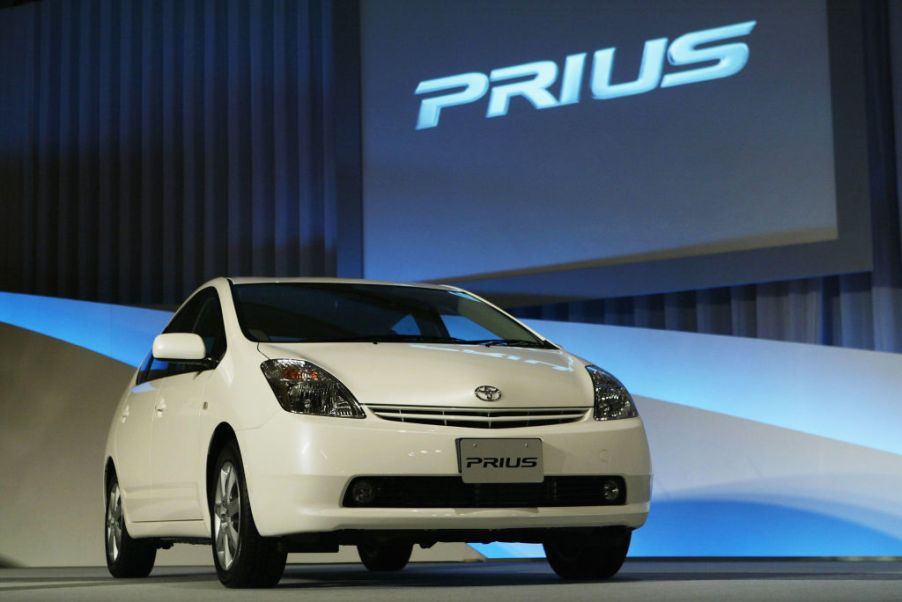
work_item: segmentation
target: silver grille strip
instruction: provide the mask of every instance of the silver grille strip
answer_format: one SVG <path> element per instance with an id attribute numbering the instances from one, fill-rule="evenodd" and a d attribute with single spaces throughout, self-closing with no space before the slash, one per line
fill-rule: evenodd
<path id="1" fill-rule="evenodd" d="M 382 419 L 400 422 L 450 426 L 464 426 L 470 428 L 514 428 L 568 423 L 582 420 L 590 408 L 583 407 L 551 408 L 495 408 L 488 410 L 466 407 L 410 406 L 379 404 L 370 404 L 366 406 L 377 416 Z"/>

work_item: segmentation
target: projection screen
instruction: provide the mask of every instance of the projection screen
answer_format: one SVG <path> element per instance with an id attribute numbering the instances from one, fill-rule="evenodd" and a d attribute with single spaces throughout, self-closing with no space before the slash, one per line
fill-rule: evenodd
<path id="1" fill-rule="evenodd" d="M 645 293 L 870 269 L 868 213 L 861 92 L 860 41 L 855 40 L 855 9 L 818 2 L 703 1 L 687 3 L 619 1 L 410 2 L 384 0 L 361 3 L 365 276 L 375 278 L 461 282 L 478 291 L 499 294 L 577 297 Z"/>

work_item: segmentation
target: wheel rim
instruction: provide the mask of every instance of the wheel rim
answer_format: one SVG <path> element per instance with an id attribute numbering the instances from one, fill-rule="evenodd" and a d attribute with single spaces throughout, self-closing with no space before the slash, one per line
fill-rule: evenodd
<path id="1" fill-rule="evenodd" d="M 107 507 L 106 520 L 106 535 L 107 553 L 111 562 L 115 562 L 118 558 L 121 549 L 123 530 L 123 519 L 121 495 L 119 490 L 118 483 L 114 483 L 110 491 Z"/>
<path id="2" fill-rule="evenodd" d="M 226 570 L 230 568 L 238 551 L 240 519 L 240 486 L 236 468 L 231 462 L 225 462 L 220 468 L 214 496 L 213 516 L 215 539 L 215 550 L 220 566 Z"/>

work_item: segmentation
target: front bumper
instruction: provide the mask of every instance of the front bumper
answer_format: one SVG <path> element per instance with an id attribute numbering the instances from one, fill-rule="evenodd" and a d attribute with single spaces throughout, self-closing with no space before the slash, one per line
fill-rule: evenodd
<path id="1" fill-rule="evenodd" d="M 352 530 L 484 530 L 622 526 L 637 528 L 644 524 L 649 510 L 651 470 L 647 441 L 642 421 L 638 418 L 599 423 L 590 418 L 574 423 L 536 427 L 492 430 L 400 423 L 382 420 L 371 415 L 362 420 L 306 416 L 281 413 L 259 428 L 237 432 L 254 520 L 261 535 L 272 536 Z M 458 474 L 456 439 L 465 437 L 494 438 L 539 438 L 543 441 L 544 474 L 560 476 L 591 475 L 619 475 L 626 481 L 627 499 L 624 505 L 602 506 L 508 508 L 343 508 L 342 501 L 348 483 L 357 476 L 452 476 Z"/>

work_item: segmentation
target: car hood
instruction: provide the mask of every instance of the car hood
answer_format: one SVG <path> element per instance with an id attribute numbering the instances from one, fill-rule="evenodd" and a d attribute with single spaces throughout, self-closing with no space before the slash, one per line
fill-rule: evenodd
<path id="1" fill-rule="evenodd" d="M 344 383 L 362 404 L 374 404 L 465 407 L 590 407 L 594 401 L 591 380 L 580 359 L 562 350 L 417 343 L 304 343 L 290 344 L 260 343 L 258 349 L 266 358 L 277 359 L 295 358 L 309 361 L 325 369 Z M 501 390 L 501 398 L 492 402 L 482 401 L 475 396 L 475 389 L 483 385 L 494 386 Z"/>

